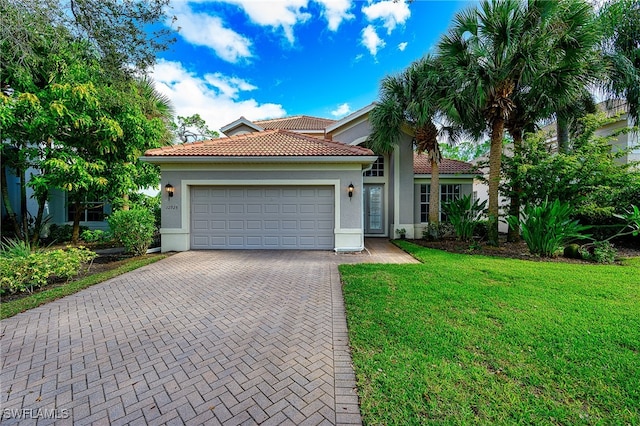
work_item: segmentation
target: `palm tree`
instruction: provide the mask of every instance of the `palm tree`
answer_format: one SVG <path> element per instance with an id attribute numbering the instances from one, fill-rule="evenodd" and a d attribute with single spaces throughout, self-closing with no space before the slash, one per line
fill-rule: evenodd
<path id="1" fill-rule="evenodd" d="M 514 155 L 519 156 L 523 147 L 523 138 L 525 131 L 535 131 L 535 123 L 553 114 L 557 117 L 559 150 L 566 152 L 568 148 L 568 134 L 570 128 L 575 128 L 576 117 L 581 117 L 595 109 L 593 99 L 587 90 L 587 86 L 596 82 L 603 72 L 597 57 L 596 46 L 600 36 L 591 5 L 580 0 L 557 3 L 558 8 L 550 10 L 546 22 L 542 22 L 542 16 L 538 16 L 538 34 L 530 33 L 539 39 L 533 44 L 546 46 L 543 51 L 547 60 L 540 63 L 540 73 L 535 80 L 526 84 L 522 81 L 516 85 L 513 96 L 514 109 L 504 124 L 513 139 Z M 517 181 L 521 177 L 510 175 L 511 186 L 509 215 L 518 217 L 521 205 L 520 194 L 521 190 Z M 519 237 L 519 224 L 515 223 L 509 228 L 508 241 L 517 241 Z M 562 138 L 560 133 L 566 133 L 566 137 Z"/>
<path id="2" fill-rule="evenodd" d="M 516 97 L 518 93 L 531 92 L 533 87 L 540 87 L 541 79 L 553 63 L 559 61 L 569 74 L 573 69 L 570 54 L 560 50 L 572 42 L 568 29 L 570 25 L 565 26 L 557 19 L 561 11 L 576 12 L 578 5 L 585 3 L 580 0 L 574 0 L 564 3 L 541 0 L 532 0 L 525 2 L 518 0 L 490 1 L 482 1 L 478 7 L 471 8 L 457 14 L 452 27 L 439 43 L 438 48 L 448 74 L 456 80 L 458 89 L 448 95 L 458 103 L 466 100 L 470 107 L 459 110 L 466 124 L 478 126 L 474 121 L 480 113 L 484 119 L 483 126 L 491 136 L 489 163 L 489 201 L 488 205 L 489 227 L 489 244 L 498 246 L 498 216 L 499 212 L 498 195 L 501 167 L 502 143 L 506 124 L 518 115 Z"/>
<path id="3" fill-rule="evenodd" d="M 446 74 L 442 72 L 441 64 L 437 57 L 427 56 L 416 61 L 398 75 L 385 77 L 381 84 L 380 100 L 370 113 L 372 132 L 369 139 L 369 147 L 376 153 L 388 153 L 398 145 L 403 132 L 412 135 L 418 152 L 426 152 L 431 162 L 431 185 L 428 220 L 431 225 L 439 224 L 439 167 L 442 157 L 437 137 L 446 132 L 452 136 L 456 135 L 455 126 L 436 126 L 437 119 L 442 116 L 443 100 L 447 89 Z M 433 232 L 437 232 L 437 226 L 431 228 Z"/>
<path id="4" fill-rule="evenodd" d="M 640 3 L 636 0 L 607 0 L 600 14 L 604 37 L 601 47 L 604 53 L 604 57 L 609 72 L 607 77 L 603 82 L 603 87 L 610 93 L 616 96 L 625 98 L 627 102 L 629 115 L 636 125 L 640 124 Z"/>

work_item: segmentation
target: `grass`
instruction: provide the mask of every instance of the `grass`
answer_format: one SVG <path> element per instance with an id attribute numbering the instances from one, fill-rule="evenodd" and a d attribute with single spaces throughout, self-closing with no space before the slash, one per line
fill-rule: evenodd
<path id="1" fill-rule="evenodd" d="M 8 318 L 17 314 L 55 300 L 75 293 L 86 288 L 125 273 L 158 261 L 166 257 L 166 255 L 156 255 L 151 257 L 138 257 L 130 259 L 126 261 L 116 268 L 109 270 L 93 274 L 51 289 L 44 290 L 18 299 L 0 303 L 0 319 Z"/>
<path id="2" fill-rule="evenodd" d="M 350 338 L 364 423 L 391 425 L 446 424 L 640 424 L 640 260 L 635 259 L 622 266 L 591 265 L 538 262 L 453 254 L 400 242 L 400 246 L 425 263 L 412 265 L 384 265 L 366 264 L 341 266 Z"/>

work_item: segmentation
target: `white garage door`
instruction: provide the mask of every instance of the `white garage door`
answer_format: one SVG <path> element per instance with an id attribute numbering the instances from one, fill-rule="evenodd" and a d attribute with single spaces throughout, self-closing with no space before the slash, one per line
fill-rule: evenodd
<path id="1" fill-rule="evenodd" d="M 330 186 L 313 187 L 309 186 L 239 187 L 191 187 L 191 249 L 334 249 L 334 189 Z"/>

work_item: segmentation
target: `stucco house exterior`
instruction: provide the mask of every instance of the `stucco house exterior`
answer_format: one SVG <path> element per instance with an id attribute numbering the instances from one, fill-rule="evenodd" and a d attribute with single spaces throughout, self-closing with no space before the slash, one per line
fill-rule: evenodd
<path id="1" fill-rule="evenodd" d="M 141 159 L 159 165 L 161 170 L 162 206 L 162 251 L 181 251 L 196 249 L 322 249 L 340 251 L 363 251 L 365 237 L 394 237 L 397 229 L 405 228 L 408 238 L 422 237 L 422 229 L 426 227 L 430 184 L 430 167 L 425 157 L 414 152 L 411 135 L 403 135 L 402 141 L 392 153 L 379 156 L 365 146 L 371 130 L 368 117 L 372 104 L 338 121 L 314 117 L 302 116 L 252 122 L 242 117 L 220 129 L 227 137 L 213 140 L 177 145 L 147 151 Z M 441 165 L 441 191 L 443 200 L 472 193 L 473 165 L 445 159 Z"/>

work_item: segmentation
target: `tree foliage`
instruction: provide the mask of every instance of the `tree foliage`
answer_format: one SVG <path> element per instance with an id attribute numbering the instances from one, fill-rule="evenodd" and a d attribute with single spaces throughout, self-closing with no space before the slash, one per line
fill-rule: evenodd
<path id="1" fill-rule="evenodd" d="M 390 152 L 400 142 L 403 132 L 412 136 L 418 152 L 425 152 L 431 163 L 431 189 L 428 218 L 430 223 L 436 225 L 439 221 L 439 165 L 442 159 L 438 137 L 445 134 L 454 139 L 459 136 L 459 129 L 444 120 L 446 105 L 444 101 L 450 83 L 438 57 L 427 56 L 413 63 L 398 75 L 385 77 L 381 83 L 380 100 L 370 113 L 372 132 L 369 139 L 370 146 L 375 152 L 382 153 Z M 447 113 L 455 115 L 454 109 L 448 109 Z M 431 229 L 439 229 L 435 226 Z"/>
<path id="2" fill-rule="evenodd" d="M 564 2 L 503 0 L 491 2 L 485 1 L 456 15 L 451 29 L 440 41 L 438 49 L 447 71 L 457 81 L 456 88 L 448 95 L 454 105 L 463 105 L 457 109 L 466 125 L 475 130 L 486 130 L 491 135 L 488 209 L 489 223 L 489 244 L 498 245 L 498 190 L 500 179 L 503 134 L 506 128 L 522 128 L 538 119 L 530 113 L 545 113 L 545 100 L 553 99 L 551 90 L 555 91 L 555 97 L 567 103 L 571 98 L 575 87 L 581 87 L 582 52 L 591 49 L 591 44 L 579 44 L 580 35 L 597 41 L 590 16 L 591 7 L 583 0 L 572 0 Z"/>
<path id="3" fill-rule="evenodd" d="M 155 166 L 140 162 L 138 158 L 146 150 L 171 141 L 172 112 L 168 100 L 157 93 L 149 79 L 136 76 L 155 60 L 155 54 L 161 47 L 161 38 L 152 38 L 146 25 L 165 19 L 162 11 L 165 1 L 100 2 L 77 0 L 67 4 L 52 2 L 12 1 L 0 0 L 1 11 L 17 20 L 2 26 L 0 44 L 3 52 L 0 73 L 3 85 L 10 85 L 13 92 L 0 95 L 0 123 L 2 127 L 2 145 L 3 201 L 16 235 L 26 240 L 31 232 L 33 240 L 37 240 L 44 207 L 50 189 L 57 188 L 66 191 L 68 202 L 75 204 L 74 241 L 78 239 L 80 218 L 87 201 L 113 200 L 139 188 L 157 183 L 158 171 Z M 21 218 L 17 217 L 6 192 L 6 176 L 11 172 L 21 177 Z M 27 221 L 26 196 L 27 181 L 34 190 L 39 206 L 35 221 Z"/>
<path id="4" fill-rule="evenodd" d="M 205 120 L 198 114 L 185 117 L 181 116 L 177 116 L 176 121 L 173 125 L 176 137 L 183 143 L 193 142 L 201 140 L 218 138 L 220 134 L 216 131 L 209 128 Z"/>
<path id="5" fill-rule="evenodd" d="M 568 203 L 572 206 L 572 217 L 579 218 L 588 223 L 599 223 L 608 222 L 617 215 L 623 214 L 632 204 L 636 204 L 640 198 L 640 172 L 630 164 L 623 164 L 616 160 L 624 155 L 624 151 L 612 152 L 611 145 L 618 135 L 607 136 L 597 136 L 596 129 L 616 121 L 601 114 L 587 116 L 582 121 L 585 130 L 574 141 L 574 148 L 570 153 L 554 152 L 547 142 L 548 136 L 541 132 L 529 135 L 525 140 L 523 150 L 511 158 L 505 158 L 505 184 L 502 190 L 509 196 L 514 187 L 520 187 L 523 203 L 531 205 L 538 205 L 547 199 Z"/>
<path id="6" fill-rule="evenodd" d="M 608 77 L 603 81 L 603 85 L 610 93 L 627 100 L 629 113 L 635 124 L 640 124 L 640 3 L 636 0 L 606 0 L 600 14 L 600 20 L 604 36 L 601 43 L 601 48 L 604 54 L 604 58 L 608 66 Z"/>

